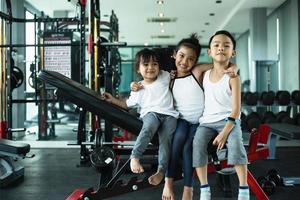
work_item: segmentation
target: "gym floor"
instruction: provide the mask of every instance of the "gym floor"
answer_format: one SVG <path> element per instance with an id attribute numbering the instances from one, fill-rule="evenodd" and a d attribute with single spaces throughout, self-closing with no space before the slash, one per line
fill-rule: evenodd
<path id="1" fill-rule="evenodd" d="M 9 187 L 0 189 L 0 200 L 7 200 L 56 200 L 66 199 L 76 188 L 83 188 L 87 189 L 91 187 L 97 188 L 98 180 L 99 176 L 93 167 L 79 167 L 75 166 L 79 163 L 79 148 L 32 148 L 30 152 L 36 156 L 30 160 L 29 158 L 19 161 L 25 166 L 25 176 L 24 180 Z M 300 177 L 300 156 L 299 158 L 300 147 L 281 147 L 277 149 L 277 160 L 259 160 L 249 165 L 249 168 L 255 177 L 265 176 L 268 170 L 274 168 L 278 170 L 281 176 L 290 177 L 296 176 Z M 146 200 L 161 199 L 162 185 L 156 187 L 142 190 L 110 198 L 114 200 L 130 200 L 134 198 Z M 276 187 L 276 192 L 270 196 L 270 200 L 296 199 L 294 198 L 299 195 L 300 187 L 300 186 L 285 187 L 281 186 Z M 215 174 L 210 174 L 209 178 L 212 188 L 213 199 L 237 199 L 235 198 L 224 198 L 221 189 L 218 187 Z M 182 181 L 177 181 L 175 185 L 175 194 L 178 200 L 182 190 Z M 198 181 L 194 184 L 194 199 L 199 199 Z M 237 188 L 237 179 L 235 174 L 230 177 L 233 189 Z M 250 199 L 256 199 L 252 193 Z M 236 191 L 233 195 L 236 196 Z"/>

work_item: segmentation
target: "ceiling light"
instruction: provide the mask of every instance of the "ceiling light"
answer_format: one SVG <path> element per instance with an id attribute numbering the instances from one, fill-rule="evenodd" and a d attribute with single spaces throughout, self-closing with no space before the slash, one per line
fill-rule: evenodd
<path id="1" fill-rule="evenodd" d="M 166 31 L 163 29 L 161 29 L 161 33 L 164 33 Z"/>
<path id="2" fill-rule="evenodd" d="M 164 1 L 162 0 L 158 0 L 156 3 L 160 5 L 164 4 Z"/>
<path id="3" fill-rule="evenodd" d="M 175 22 L 177 21 L 177 17 L 169 18 L 171 17 L 166 18 L 168 17 L 153 17 L 151 18 L 147 18 L 147 22 L 161 23 L 162 22 L 164 23 Z"/>
<path id="4" fill-rule="evenodd" d="M 144 46 L 148 46 L 150 44 L 146 42 L 145 44 L 144 42 Z"/>
<path id="5" fill-rule="evenodd" d="M 164 23 L 162 22 L 160 22 L 160 26 L 164 26 Z"/>
<path id="6" fill-rule="evenodd" d="M 151 35 L 151 39 L 168 39 L 175 38 L 175 35 Z"/>
<path id="7" fill-rule="evenodd" d="M 223 2 L 221 0 L 217 0 L 216 3 L 218 4 Z"/>
<path id="8" fill-rule="evenodd" d="M 215 15 L 215 13 L 211 13 L 208 15 L 213 16 Z"/>
<path id="9" fill-rule="evenodd" d="M 164 17 L 164 13 L 159 13 L 159 17 Z"/>

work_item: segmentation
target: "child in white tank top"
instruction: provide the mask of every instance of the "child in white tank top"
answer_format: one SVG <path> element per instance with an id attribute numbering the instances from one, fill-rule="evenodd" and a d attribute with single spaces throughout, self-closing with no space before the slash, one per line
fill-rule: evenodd
<path id="1" fill-rule="evenodd" d="M 200 200 L 210 200 L 211 198 L 210 188 L 208 184 L 207 175 L 207 165 L 208 161 L 207 148 L 209 142 L 214 136 L 213 145 L 216 145 L 218 150 L 223 148 L 227 141 L 228 157 L 228 165 L 234 165 L 239 181 L 239 191 L 238 200 L 250 200 L 249 189 L 247 183 L 247 155 L 242 140 L 242 132 L 240 126 L 240 122 L 239 118 L 240 114 L 241 100 L 240 81 L 239 77 L 231 78 L 225 74 L 225 75 L 221 72 L 228 67 L 230 59 L 235 55 L 235 40 L 228 31 L 218 31 L 210 38 L 208 53 L 213 59 L 213 68 L 205 73 L 203 83 L 205 94 L 205 107 L 203 115 L 199 120 L 200 124 L 196 132 L 193 144 L 193 165 L 196 169 L 197 174 L 201 185 L 201 193 Z"/>

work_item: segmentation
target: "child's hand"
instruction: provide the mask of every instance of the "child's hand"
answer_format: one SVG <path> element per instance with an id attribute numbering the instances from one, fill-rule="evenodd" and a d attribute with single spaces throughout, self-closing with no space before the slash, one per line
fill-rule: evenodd
<path id="1" fill-rule="evenodd" d="M 131 82 L 130 87 L 131 91 L 136 92 L 140 90 L 141 89 L 143 89 L 143 84 L 142 86 L 141 82 Z"/>
<path id="2" fill-rule="evenodd" d="M 177 75 L 177 70 L 171 70 L 170 73 L 170 77 L 171 79 L 175 79 Z"/>
<path id="3" fill-rule="evenodd" d="M 224 73 L 228 74 L 231 78 L 236 78 L 234 77 L 238 76 L 238 69 L 236 64 L 230 63 L 230 67 L 225 70 L 224 69 Z"/>
<path id="4" fill-rule="evenodd" d="M 110 93 L 104 92 L 101 97 L 103 97 L 101 98 L 107 102 L 112 103 L 113 103 L 113 100 L 114 98 Z"/>
<path id="5" fill-rule="evenodd" d="M 219 150 L 223 148 L 226 143 L 227 137 L 223 132 L 220 132 L 216 138 L 214 139 L 213 144 L 213 145 L 217 145 L 218 146 L 217 149 Z"/>

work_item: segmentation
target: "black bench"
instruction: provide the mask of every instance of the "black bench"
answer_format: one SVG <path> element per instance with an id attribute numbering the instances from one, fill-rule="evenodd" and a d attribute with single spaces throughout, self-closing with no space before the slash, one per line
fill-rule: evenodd
<path id="1" fill-rule="evenodd" d="M 269 155 L 268 159 L 275 159 L 276 149 L 276 144 L 278 139 L 281 138 L 282 138 L 290 140 L 299 140 L 300 138 L 300 126 L 290 125 L 292 124 L 280 123 L 272 123 L 268 125 L 271 127 L 269 144 L 270 156 Z"/>
<path id="2" fill-rule="evenodd" d="M 40 72 L 38 77 L 44 82 L 58 88 L 57 93 L 58 96 L 70 101 L 84 110 L 100 116 L 118 126 L 138 136 L 138 134 L 142 126 L 142 121 L 125 111 L 117 107 L 102 100 L 100 94 L 56 72 L 44 70 Z M 77 189 L 66 199 L 68 200 L 81 199 L 79 200 L 88 199 L 102 199 L 149 187 L 150 186 L 147 180 L 147 175 L 141 179 L 134 177 L 129 180 L 126 183 L 118 179 L 129 164 L 129 158 L 122 167 L 118 168 L 119 169 L 109 181 L 103 183 L 100 178 L 99 184 L 101 183 L 97 190 L 91 189 L 86 190 L 84 189 Z M 268 148 L 264 146 L 261 148 L 258 147 L 258 143 L 266 144 L 269 136 L 269 127 L 265 125 L 261 125 L 258 131 L 254 131 L 250 138 L 248 150 L 248 161 L 251 162 L 255 160 L 265 159 L 269 154 Z M 255 194 L 258 199 L 267 200 L 268 198 L 256 181 L 250 171 L 248 169 L 248 183 L 252 192 Z M 233 167 L 227 165 L 227 160 L 220 160 L 220 166 L 223 168 Z M 208 172 L 212 172 L 216 171 L 214 165 L 210 164 L 208 167 Z M 107 172 L 101 174 L 101 176 L 108 174 Z"/>
<path id="3" fill-rule="evenodd" d="M 30 150 L 30 145 L 25 143 L 17 142 L 5 139 L 0 139 L 0 187 L 4 187 L 7 186 L 24 177 L 24 167 L 19 164 L 19 163 L 15 162 L 15 159 L 22 158 L 24 158 L 26 155 Z"/>

